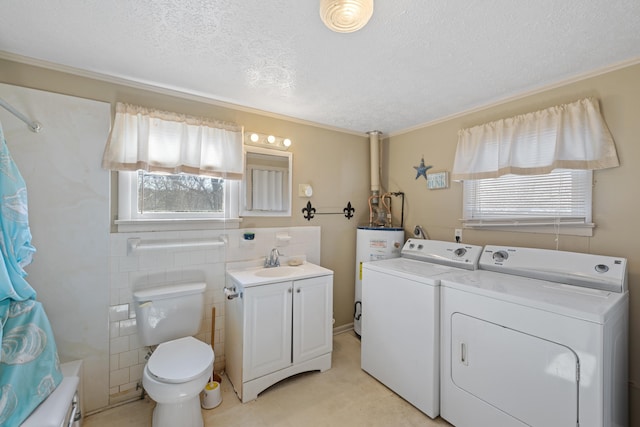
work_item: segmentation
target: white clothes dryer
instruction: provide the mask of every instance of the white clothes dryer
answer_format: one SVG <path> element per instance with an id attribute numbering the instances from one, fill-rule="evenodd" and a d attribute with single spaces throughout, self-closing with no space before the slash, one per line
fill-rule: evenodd
<path id="1" fill-rule="evenodd" d="M 441 416 L 458 427 L 490 426 L 494 427 L 529 426 L 543 427 L 568 426 L 591 427 L 627 427 L 628 302 L 627 281 L 627 260 L 622 258 L 527 248 L 485 246 L 477 271 L 452 273 L 441 279 L 441 337 L 442 341 L 441 386 Z"/>
<path id="2" fill-rule="evenodd" d="M 362 312 L 361 365 L 364 370 L 428 416 L 435 418 L 440 412 L 439 379 L 440 339 L 439 335 L 440 313 L 440 276 L 460 269 L 475 269 L 483 247 L 448 242 L 418 239 L 409 239 L 403 247 L 400 258 L 367 262 L 363 264 L 362 293 Z"/>

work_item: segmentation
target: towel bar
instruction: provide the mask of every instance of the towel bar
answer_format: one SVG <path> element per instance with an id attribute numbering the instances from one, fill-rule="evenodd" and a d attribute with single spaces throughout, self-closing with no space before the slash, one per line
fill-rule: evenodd
<path id="1" fill-rule="evenodd" d="M 196 248 L 219 247 L 224 246 L 225 242 L 222 238 L 218 241 L 204 240 L 184 241 L 176 242 L 164 242 L 160 241 L 145 243 L 144 244 L 140 238 L 130 238 L 127 240 L 128 254 L 135 251 L 146 250 L 175 249 L 184 248 Z"/>

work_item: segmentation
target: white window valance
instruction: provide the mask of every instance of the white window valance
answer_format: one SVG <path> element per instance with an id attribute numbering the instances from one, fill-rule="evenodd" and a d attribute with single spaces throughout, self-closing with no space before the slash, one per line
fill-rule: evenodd
<path id="1" fill-rule="evenodd" d="M 575 102 L 552 107 L 542 110 L 460 130 L 452 175 L 453 180 L 467 180 L 493 178 L 508 174 L 527 175 L 537 175 L 550 173 L 554 169 L 574 169 L 593 170 L 620 166 L 613 139 L 600 112 L 597 100 L 586 98 Z"/>
<path id="2" fill-rule="evenodd" d="M 162 111 L 117 102 L 115 120 L 103 156 L 102 166 L 106 169 L 124 171 L 144 170 L 148 172 L 159 172 L 175 174 L 182 173 L 210 176 L 229 179 L 241 179 L 243 171 L 243 162 L 242 127 L 235 124 Z"/>

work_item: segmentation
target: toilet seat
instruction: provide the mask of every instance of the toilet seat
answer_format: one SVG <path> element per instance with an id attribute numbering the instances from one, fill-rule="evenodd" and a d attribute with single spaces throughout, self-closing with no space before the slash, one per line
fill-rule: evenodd
<path id="1" fill-rule="evenodd" d="M 214 353 L 210 345 L 191 337 L 182 338 L 163 343 L 158 346 L 149 359 L 147 365 L 148 372 L 157 380 L 169 383 L 182 383 L 190 381 L 202 375 L 213 363 Z"/>

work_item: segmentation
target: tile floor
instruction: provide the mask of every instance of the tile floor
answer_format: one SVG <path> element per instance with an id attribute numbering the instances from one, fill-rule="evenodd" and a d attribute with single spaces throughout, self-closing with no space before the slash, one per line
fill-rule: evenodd
<path id="1" fill-rule="evenodd" d="M 272 427 L 330 426 L 334 427 L 383 426 L 451 426 L 441 418 L 433 420 L 416 409 L 360 369 L 360 342 L 351 331 L 334 336 L 333 368 L 323 373 L 317 372 L 302 374 L 280 382 L 259 395 L 257 400 L 244 404 L 239 401 L 226 377 L 222 381 L 223 403 L 215 409 L 203 410 L 205 426 L 228 427 Z M 151 425 L 151 415 L 154 403 L 147 398 L 91 415 L 84 420 L 83 427 L 146 427 Z"/>

